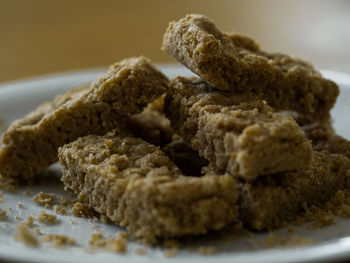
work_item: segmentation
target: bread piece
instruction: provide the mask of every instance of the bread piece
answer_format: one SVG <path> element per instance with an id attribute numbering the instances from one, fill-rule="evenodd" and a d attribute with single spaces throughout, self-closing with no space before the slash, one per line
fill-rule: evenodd
<path id="1" fill-rule="evenodd" d="M 165 101 L 165 112 L 170 121 L 176 133 L 183 137 L 186 142 L 201 155 L 220 169 L 225 170 L 231 174 L 251 180 L 260 175 L 306 167 L 310 165 L 312 157 L 312 150 L 310 142 L 306 139 L 305 135 L 293 119 L 274 112 L 265 102 L 258 99 L 250 93 L 240 95 L 230 92 L 218 91 L 204 81 L 193 78 L 189 79 L 178 77 L 171 82 Z"/>
<path id="2" fill-rule="evenodd" d="M 149 60 L 143 57 L 126 59 L 113 65 L 105 76 L 99 78 L 87 89 L 70 91 L 63 95 L 57 96 L 53 102 L 45 103 L 22 119 L 14 122 L 9 128 L 2 138 L 3 145 L 0 149 L 0 175 L 6 177 L 15 177 L 19 179 L 29 179 L 37 172 L 44 169 L 57 160 L 57 148 L 87 134 L 104 134 L 108 131 L 119 127 L 127 121 L 131 115 L 141 112 L 145 106 L 165 92 L 168 84 L 167 78 L 151 64 Z"/>
<path id="3" fill-rule="evenodd" d="M 317 119 L 328 113 L 333 106 L 339 93 L 339 89 L 335 83 L 325 78 L 308 63 L 282 54 L 268 53 L 260 50 L 259 46 L 251 39 L 241 35 L 233 34 L 228 35 L 219 31 L 211 20 L 205 16 L 191 14 L 176 22 L 171 22 L 165 33 L 162 48 L 188 68 L 218 89 L 240 92 L 252 92 L 267 101 L 269 105 L 279 110 L 293 110 Z"/>
<path id="4" fill-rule="evenodd" d="M 125 137 L 110 134 L 103 136 L 90 135 L 59 148 L 59 158 L 63 171 L 62 180 L 66 186 L 77 193 L 80 200 L 92 207 L 97 211 L 108 216 L 114 222 L 125 227 L 137 237 L 153 242 L 158 238 L 167 237 L 177 237 L 187 235 L 202 234 L 212 229 L 217 230 L 236 220 L 238 216 L 237 199 L 237 190 L 232 176 L 214 176 L 192 177 L 183 176 L 179 170 L 160 149 L 137 138 Z"/>

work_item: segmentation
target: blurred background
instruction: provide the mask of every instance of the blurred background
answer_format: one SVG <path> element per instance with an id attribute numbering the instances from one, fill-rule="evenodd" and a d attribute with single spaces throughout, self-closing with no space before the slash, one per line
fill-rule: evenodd
<path id="1" fill-rule="evenodd" d="M 0 82 L 8 81 L 62 71 L 99 67 L 105 67 L 122 58 L 131 56 L 144 55 L 156 62 L 175 63 L 172 58 L 160 50 L 163 33 L 170 21 L 179 19 L 189 13 L 202 13 L 213 19 L 222 31 L 237 31 L 254 37 L 265 50 L 285 52 L 311 61 L 319 68 L 346 72 L 350 72 L 350 1 L 292 0 L 281 1 L 275 0 L 244 0 L 240 1 L 228 0 L 184 0 L 172 1 L 158 0 L 148 1 L 134 0 L 122 1 L 102 0 L 98 1 L 86 0 L 0 0 Z"/>

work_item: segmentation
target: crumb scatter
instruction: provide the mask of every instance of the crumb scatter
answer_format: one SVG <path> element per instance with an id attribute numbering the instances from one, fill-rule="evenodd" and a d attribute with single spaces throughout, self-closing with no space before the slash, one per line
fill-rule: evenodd
<path id="1" fill-rule="evenodd" d="M 6 220 L 7 216 L 6 215 L 6 211 L 1 209 L 0 210 L 0 220 Z"/>
<path id="2" fill-rule="evenodd" d="M 55 194 L 50 193 L 46 193 L 40 192 L 33 197 L 33 201 L 34 201 L 38 204 L 47 208 L 51 207 L 54 203 L 56 199 L 56 198 Z"/>
<path id="3" fill-rule="evenodd" d="M 89 241 L 90 249 L 98 249 L 111 252 L 123 254 L 127 252 L 128 242 L 124 235 L 120 235 L 118 234 L 117 238 L 108 238 L 110 237 L 105 238 L 101 232 L 97 232 L 93 234 L 92 234 L 90 239 Z"/>
<path id="4" fill-rule="evenodd" d="M 21 222 L 20 222 L 17 227 L 17 232 L 14 236 L 14 240 L 21 242 L 28 246 L 35 247 L 39 247 L 40 243 L 36 236 L 29 230 L 27 225 L 25 223 Z"/>
<path id="5" fill-rule="evenodd" d="M 53 224 L 57 223 L 57 216 L 55 215 L 50 214 L 46 213 L 43 209 L 36 218 L 39 222 L 46 224 Z"/>
<path id="6" fill-rule="evenodd" d="M 77 240 L 66 235 L 58 234 L 45 234 L 41 239 L 42 242 L 45 242 L 52 243 L 54 247 L 59 248 L 64 248 L 68 246 L 76 246 L 77 244 Z"/>
<path id="7" fill-rule="evenodd" d="M 52 208 L 54 208 L 55 213 L 62 215 L 67 215 L 68 213 L 67 209 L 65 207 L 57 205 L 56 205 Z"/>
<path id="8" fill-rule="evenodd" d="M 176 257 L 178 255 L 179 249 L 176 247 L 172 247 L 174 248 L 165 249 L 164 252 L 164 256 L 167 257 Z"/>
<path id="9" fill-rule="evenodd" d="M 80 202 L 75 202 L 72 208 L 72 214 L 76 217 L 91 218 L 95 218 L 98 213 L 90 207 L 87 205 Z"/>

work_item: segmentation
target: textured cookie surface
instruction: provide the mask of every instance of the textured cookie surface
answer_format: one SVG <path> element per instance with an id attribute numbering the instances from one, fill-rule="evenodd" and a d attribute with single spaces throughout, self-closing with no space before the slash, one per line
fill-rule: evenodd
<path id="1" fill-rule="evenodd" d="M 82 138 L 59 149 L 59 159 L 63 169 L 63 175 L 62 180 L 67 187 L 74 190 L 78 194 L 78 198 L 99 212 L 105 214 L 113 221 L 128 228 L 136 237 L 152 241 L 160 237 L 177 237 L 187 235 L 202 234 L 211 229 L 220 229 L 238 218 L 237 198 L 238 193 L 233 179 L 230 175 L 194 177 L 182 175 L 180 171 L 160 149 L 138 138 L 124 137 L 115 135 L 95 136 L 91 135 Z"/>
<path id="2" fill-rule="evenodd" d="M 131 115 L 138 113 L 149 103 L 165 92 L 168 82 L 167 78 L 160 72 L 144 57 L 123 60 L 111 66 L 107 74 L 97 80 L 88 88 L 70 91 L 63 95 L 57 96 L 53 102 L 44 104 L 22 119 L 14 122 L 9 128 L 2 138 L 3 145 L 0 149 L 0 175 L 6 177 L 15 177 L 21 179 L 29 179 L 37 172 L 44 169 L 57 160 L 57 148 L 87 134 L 104 134 L 108 131 L 119 127 L 129 119 Z"/>
<path id="3" fill-rule="evenodd" d="M 262 177 L 251 183 L 240 183 L 240 215 L 243 223 L 251 228 L 258 230 L 270 229 L 283 226 L 287 223 L 292 221 L 302 212 L 305 205 L 318 205 L 329 200 L 339 190 L 350 187 L 350 161 L 344 154 L 331 153 L 327 151 L 315 151 L 313 160 L 310 168 L 276 174 Z"/>
<path id="4" fill-rule="evenodd" d="M 164 36 L 163 47 L 166 51 L 180 62 L 202 78 L 220 90 L 251 91 L 258 95 L 274 108 L 285 110 L 293 110 L 305 114 L 311 115 L 315 118 L 319 118 L 328 113 L 335 103 L 339 90 L 335 83 L 322 77 L 311 65 L 298 59 L 293 59 L 287 55 L 263 52 L 253 40 L 238 34 L 227 35 L 219 31 L 210 19 L 202 15 L 188 15 L 177 22 L 171 22 Z"/>
<path id="5" fill-rule="evenodd" d="M 293 119 L 274 112 L 264 101 L 258 99 L 250 93 L 240 95 L 230 92 L 218 91 L 202 80 L 178 77 L 171 82 L 165 101 L 165 111 L 167 116 L 171 121 L 172 126 L 179 135 L 205 158 L 220 169 L 225 170 L 233 175 L 249 179 L 253 179 L 260 175 L 306 167 L 311 163 L 312 155 L 311 143 L 306 139 L 305 135 Z"/>

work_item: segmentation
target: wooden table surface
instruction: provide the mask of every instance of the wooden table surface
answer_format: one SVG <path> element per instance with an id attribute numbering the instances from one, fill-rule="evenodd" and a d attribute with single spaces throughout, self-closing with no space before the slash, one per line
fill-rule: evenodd
<path id="1" fill-rule="evenodd" d="M 0 82 L 4 82 L 28 77 L 62 71 L 94 67 L 105 66 L 125 57 L 143 55 L 150 57 L 155 62 L 175 62 L 172 58 L 160 50 L 163 32 L 170 21 L 181 18 L 188 13 L 202 13 L 214 19 L 218 27 L 224 31 L 238 31 L 255 37 L 266 50 L 286 52 L 312 61 L 317 67 L 350 72 L 350 53 L 348 49 L 350 38 L 350 30 L 347 29 L 350 22 L 350 1 L 285 1 L 269 0 L 265 1 L 193 0 L 166 1 L 162 0 L 144 1 L 139 0 L 127 1 L 59 0 L 1 0 L 0 5 Z"/>

